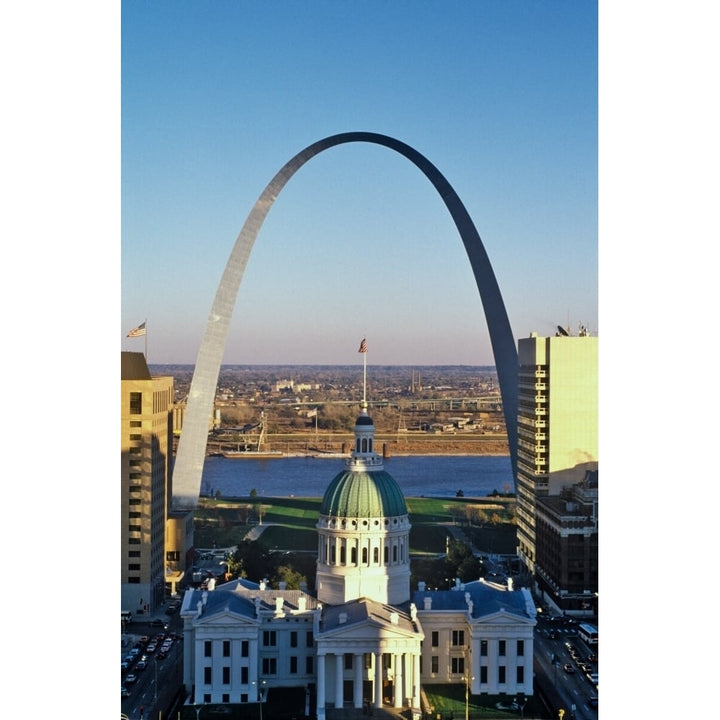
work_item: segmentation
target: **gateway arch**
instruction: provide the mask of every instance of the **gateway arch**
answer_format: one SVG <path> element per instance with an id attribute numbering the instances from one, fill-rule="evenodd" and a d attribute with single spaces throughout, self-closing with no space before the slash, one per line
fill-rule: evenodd
<path id="1" fill-rule="evenodd" d="M 397 152 L 412 162 L 430 181 L 444 202 L 459 232 L 471 265 L 482 302 L 490 337 L 501 393 L 513 473 L 516 478 L 517 447 L 518 361 L 516 346 L 500 291 L 481 239 L 465 207 L 450 184 L 434 165 L 412 147 L 392 137 L 368 132 L 348 132 L 327 137 L 308 146 L 285 164 L 264 189 L 245 222 L 234 245 L 220 282 L 198 353 L 173 472 L 172 510 L 190 510 L 197 506 L 206 451 L 209 419 L 212 415 L 214 398 L 234 305 L 250 253 L 263 223 L 276 198 L 290 179 L 306 162 L 327 149 L 347 143 L 364 142 L 383 146 Z"/>

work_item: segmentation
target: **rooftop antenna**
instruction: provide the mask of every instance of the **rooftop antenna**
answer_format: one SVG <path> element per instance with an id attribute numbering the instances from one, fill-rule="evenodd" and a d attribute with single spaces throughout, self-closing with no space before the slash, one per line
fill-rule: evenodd
<path id="1" fill-rule="evenodd" d="M 366 408 L 367 407 L 366 396 L 366 364 L 367 348 L 366 339 L 362 338 L 358 352 L 363 354 L 363 407 Z"/>

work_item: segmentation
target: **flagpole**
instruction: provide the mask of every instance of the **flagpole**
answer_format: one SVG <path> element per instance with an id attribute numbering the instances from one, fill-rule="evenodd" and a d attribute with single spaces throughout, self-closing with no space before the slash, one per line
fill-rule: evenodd
<path id="1" fill-rule="evenodd" d="M 367 352 L 364 352 L 363 355 L 363 404 L 366 405 L 366 362 Z"/>

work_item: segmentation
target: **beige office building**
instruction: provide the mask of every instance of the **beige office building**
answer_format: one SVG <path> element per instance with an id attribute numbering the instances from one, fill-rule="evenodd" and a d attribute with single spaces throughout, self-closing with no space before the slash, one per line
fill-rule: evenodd
<path id="1" fill-rule="evenodd" d="M 518 447 L 517 491 L 518 497 L 518 553 L 530 572 L 537 573 L 537 503 L 538 498 L 558 496 L 585 480 L 587 471 L 598 472 L 598 338 L 583 333 L 577 336 L 561 333 L 553 337 L 540 337 L 535 333 L 519 340 Z"/>
<path id="2" fill-rule="evenodd" d="M 121 593 L 122 609 L 136 614 L 141 610 L 151 611 L 163 603 L 165 591 L 165 527 L 171 497 L 170 474 L 172 442 L 173 377 L 151 377 L 143 353 L 121 352 Z"/>

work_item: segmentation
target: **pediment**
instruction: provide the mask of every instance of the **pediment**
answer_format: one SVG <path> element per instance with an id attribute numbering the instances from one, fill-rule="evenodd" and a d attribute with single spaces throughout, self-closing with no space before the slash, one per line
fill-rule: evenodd
<path id="1" fill-rule="evenodd" d="M 228 609 L 222 610 L 202 615 L 196 620 L 194 624 L 196 628 L 210 628 L 214 626 L 225 626 L 229 624 L 236 626 L 248 626 L 257 627 L 259 623 L 258 619 L 254 616 L 251 617 L 239 612 Z"/>
<path id="2" fill-rule="evenodd" d="M 338 625 L 321 633 L 318 639 L 345 640 L 372 640 L 396 638 L 405 640 L 421 638 L 423 633 L 391 623 L 386 623 L 373 618 L 347 624 Z"/>
<path id="3" fill-rule="evenodd" d="M 526 617 L 502 610 L 481 616 L 481 617 L 473 619 L 473 625 L 491 625 L 506 626 L 522 624 L 523 625 L 530 625 L 534 626 L 537 622 L 532 618 Z"/>

